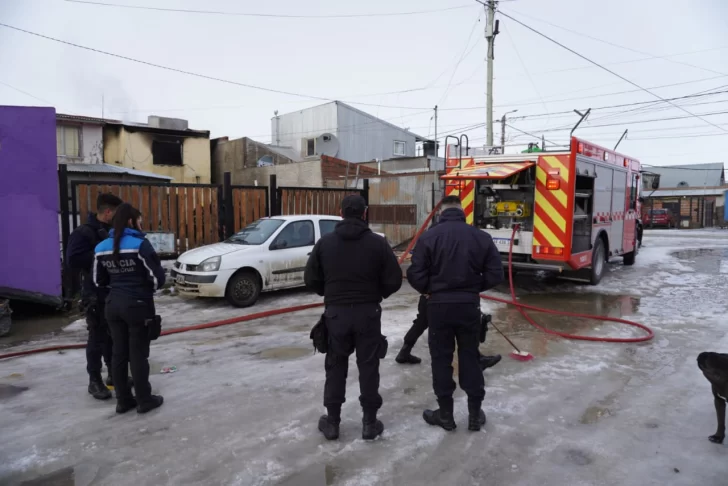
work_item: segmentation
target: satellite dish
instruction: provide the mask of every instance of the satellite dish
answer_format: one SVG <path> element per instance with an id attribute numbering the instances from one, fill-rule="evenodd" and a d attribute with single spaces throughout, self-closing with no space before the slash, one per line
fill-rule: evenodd
<path id="1" fill-rule="evenodd" d="M 338 140 L 335 135 L 329 133 L 325 133 L 316 138 L 316 151 L 318 155 L 324 155 L 332 157 L 336 157 L 340 148 Z"/>

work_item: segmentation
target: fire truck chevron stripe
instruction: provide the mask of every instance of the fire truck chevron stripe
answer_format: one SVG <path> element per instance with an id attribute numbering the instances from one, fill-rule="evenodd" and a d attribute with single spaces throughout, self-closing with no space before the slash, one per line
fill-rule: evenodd
<path id="1" fill-rule="evenodd" d="M 545 228 L 555 237 L 560 244 L 559 246 L 565 246 L 565 232 L 560 230 L 560 229 L 552 219 L 544 211 L 543 207 L 537 206 L 535 212 L 534 225 L 538 224 L 539 229 L 543 230 Z M 545 231 L 541 231 L 545 235 L 549 234 Z"/>
<path id="2" fill-rule="evenodd" d="M 533 236 L 532 242 L 534 246 L 542 246 L 539 239 L 537 237 L 535 232 Z"/>
<path id="3" fill-rule="evenodd" d="M 566 194 L 562 189 L 556 190 L 546 190 L 546 182 L 547 176 L 545 171 L 541 167 L 537 167 L 536 173 L 538 182 L 540 182 L 543 189 L 539 192 L 552 195 L 564 209 L 567 208 L 568 200 Z"/>
<path id="4" fill-rule="evenodd" d="M 551 203 L 548 199 L 548 197 L 544 197 L 539 199 L 539 203 L 541 207 L 548 216 L 556 225 L 560 229 L 562 233 L 566 233 L 566 222 L 563 216 L 553 207 Z"/>
<path id="5" fill-rule="evenodd" d="M 561 242 L 548 227 L 544 223 L 541 219 L 536 219 L 534 222 L 534 226 L 544 237 L 549 244 L 549 246 L 556 247 L 562 247 L 564 246 Z"/>
<path id="6" fill-rule="evenodd" d="M 564 182 L 568 183 L 569 179 L 569 171 L 567 167 L 557 158 L 553 156 L 544 156 L 543 159 L 548 165 L 555 169 L 559 169 L 560 175 Z"/>

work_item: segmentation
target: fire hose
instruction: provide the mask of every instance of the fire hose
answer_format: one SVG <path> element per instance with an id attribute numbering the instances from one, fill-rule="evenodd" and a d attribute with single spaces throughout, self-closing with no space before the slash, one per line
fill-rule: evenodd
<path id="1" fill-rule="evenodd" d="M 648 341 L 654 337 L 653 331 L 645 325 L 625 319 L 561 311 L 533 306 L 521 303 L 517 300 L 513 278 L 513 241 L 519 226 L 514 226 L 509 250 L 508 263 L 508 271 L 511 300 L 481 294 L 482 299 L 503 303 L 516 307 L 524 318 L 533 326 L 545 333 L 572 340 L 577 340 L 619 343 L 632 343 Z M 525 310 L 540 312 L 548 314 L 617 323 L 640 328 L 646 332 L 645 336 L 629 338 L 619 338 L 588 336 L 565 333 L 553 330 L 539 325 Z M 283 308 L 270 310 L 217 321 L 182 327 L 169 329 L 162 331 L 162 336 L 212 328 L 260 319 L 273 316 L 296 312 L 323 306 L 323 303 L 312 303 Z M 68 344 L 52 346 L 0 354 L 0 360 L 48 352 L 81 349 L 86 347 L 85 343 Z M 438 203 L 425 220 L 399 259 L 401 266 L 419 238 L 426 229 L 440 205 Z"/>

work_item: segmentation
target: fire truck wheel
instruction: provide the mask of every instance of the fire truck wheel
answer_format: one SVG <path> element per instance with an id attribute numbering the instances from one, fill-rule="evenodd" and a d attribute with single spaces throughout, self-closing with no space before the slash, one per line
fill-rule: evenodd
<path id="1" fill-rule="evenodd" d="M 606 257 L 604 241 L 601 237 L 598 237 L 593 248 L 590 281 L 590 285 L 597 285 L 601 280 L 606 270 Z"/>

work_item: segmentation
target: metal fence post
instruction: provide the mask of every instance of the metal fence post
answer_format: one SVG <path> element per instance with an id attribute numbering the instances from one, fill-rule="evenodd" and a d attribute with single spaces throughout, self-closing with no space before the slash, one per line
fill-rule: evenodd
<path id="1" fill-rule="evenodd" d="M 235 232 L 234 206 L 233 199 L 233 193 L 231 177 L 231 172 L 225 172 L 223 178 L 222 197 L 224 201 L 223 204 L 224 210 L 223 219 L 224 232 L 223 230 L 224 238 L 230 238 Z"/>
<path id="2" fill-rule="evenodd" d="M 277 185 L 277 179 L 275 174 L 271 174 L 269 178 L 269 189 L 268 187 L 270 201 L 269 202 L 269 216 L 280 216 L 279 193 Z"/>
<path id="3" fill-rule="evenodd" d="M 363 188 L 361 194 L 365 201 L 366 206 L 368 207 L 369 205 L 369 179 L 364 179 L 363 182 Z M 369 223 L 370 215 L 369 216 L 369 211 L 367 209 L 366 216 L 366 222 Z"/>
<path id="4" fill-rule="evenodd" d="M 70 223 L 69 202 L 68 183 L 67 166 L 64 164 L 60 164 L 58 172 L 60 203 L 60 211 L 62 243 L 62 257 L 64 261 L 70 233 Z"/>

